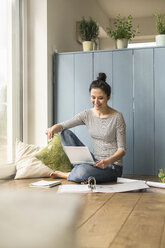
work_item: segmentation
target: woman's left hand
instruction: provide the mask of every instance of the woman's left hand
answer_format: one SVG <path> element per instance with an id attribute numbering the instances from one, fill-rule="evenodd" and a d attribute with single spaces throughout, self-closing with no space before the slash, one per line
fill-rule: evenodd
<path id="1" fill-rule="evenodd" d="M 94 165 L 96 167 L 98 167 L 102 169 L 105 169 L 108 165 L 105 160 L 101 160 L 97 161 Z"/>

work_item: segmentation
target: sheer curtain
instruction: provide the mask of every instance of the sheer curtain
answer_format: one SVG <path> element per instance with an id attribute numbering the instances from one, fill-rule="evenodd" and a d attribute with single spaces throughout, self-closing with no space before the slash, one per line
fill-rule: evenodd
<path id="1" fill-rule="evenodd" d="M 16 138 L 22 139 L 23 133 L 23 80 L 22 45 L 22 28 L 21 24 L 22 12 L 22 0 L 0 0 L 0 165 L 5 164 L 11 163 L 14 161 L 15 147 L 15 142 Z"/>

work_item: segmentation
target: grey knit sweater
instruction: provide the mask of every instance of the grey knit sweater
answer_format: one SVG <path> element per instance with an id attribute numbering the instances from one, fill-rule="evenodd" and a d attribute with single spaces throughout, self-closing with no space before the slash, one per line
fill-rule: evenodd
<path id="1" fill-rule="evenodd" d="M 125 131 L 126 127 L 125 122 L 121 113 L 120 112 L 116 112 L 106 118 L 102 118 L 95 116 L 92 110 L 88 109 L 75 115 L 72 119 L 61 123 L 59 124 L 61 125 L 63 130 L 71 128 L 80 125 L 86 125 L 88 129 L 88 131 L 92 139 L 93 149 L 95 158 L 99 160 L 105 159 L 113 155 L 117 150 L 121 149 L 125 151 L 126 151 L 126 142 Z M 121 166 L 122 164 L 122 159 L 117 161 L 114 163 Z"/>

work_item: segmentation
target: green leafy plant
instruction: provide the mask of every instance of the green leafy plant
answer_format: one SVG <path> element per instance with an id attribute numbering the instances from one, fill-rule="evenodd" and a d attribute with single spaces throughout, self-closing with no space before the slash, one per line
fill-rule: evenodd
<path id="1" fill-rule="evenodd" d="M 165 34 L 165 14 L 162 14 L 159 9 L 157 12 L 153 13 L 154 18 L 155 16 L 155 21 L 156 27 L 158 34 Z"/>
<path id="2" fill-rule="evenodd" d="M 139 26 L 137 26 L 135 30 L 133 27 L 132 20 L 133 18 L 130 14 L 126 19 L 125 17 L 121 17 L 120 14 L 119 14 L 114 21 L 112 26 L 108 27 L 107 28 L 107 34 L 111 37 L 116 40 L 125 38 L 129 40 L 131 40 L 131 38 L 135 37 L 135 35 L 139 33 L 138 28 L 139 30 Z"/>
<path id="3" fill-rule="evenodd" d="M 159 171 L 158 176 L 161 182 L 165 183 L 165 168 L 160 168 Z"/>
<path id="4" fill-rule="evenodd" d="M 79 25 L 78 29 L 80 37 L 82 41 L 94 41 L 98 38 L 99 32 L 99 27 L 95 21 L 90 17 L 89 20 L 86 20 L 83 16 L 82 19 L 79 23 Z"/>

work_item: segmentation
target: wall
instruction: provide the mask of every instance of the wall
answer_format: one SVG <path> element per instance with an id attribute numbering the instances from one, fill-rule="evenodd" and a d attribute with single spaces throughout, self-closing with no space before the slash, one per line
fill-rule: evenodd
<path id="1" fill-rule="evenodd" d="M 77 42 L 76 35 L 76 22 L 81 20 L 82 15 L 89 19 L 89 16 L 93 17 L 101 26 L 104 30 L 109 24 L 109 19 L 106 15 L 100 8 L 95 0 L 59 0 L 47 0 L 47 11 L 48 19 L 47 17 L 48 37 L 48 87 L 49 91 L 48 106 L 48 114 L 49 112 L 48 121 L 48 125 L 51 126 L 53 122 L 53 118 L 52 114 L 53 110 L 52 108 L 53 106 L 52 91 L 53 93 L 52 83 L 53 79 L 52 78 L 53 73 L 52 72 L 52 55 L 55 49 L 61 52 L 82 51 L 82 45 Z"/>
<path id="2" fill-rule="evenodd" d="M 42 145 L 46 144 L 47 138 L 44 132 L 47 127 L 47 121 L 48 123 L 47 116 L 47 0 L 27 0 L 27 18 L 28 38 L 27 43 L 28 59 L 27 57 L 28 63 L 28 143 L 39 144 L 37 145 Z"/>
<path id="3" fill-rule="evenodd" d="M 48 26 L 48 46 L 51 50 L 55 48 L 60 52 L 78 51 L 82 50 L 82 46 L 76 40 L 76 21 L 80 21 L 82 16 L 88 17 L 91 16 L 104 28 L 109 25 L 109 19 L 106 15 L 100 8 L 95 0 L 59 0 L 47 0 Z"/>

